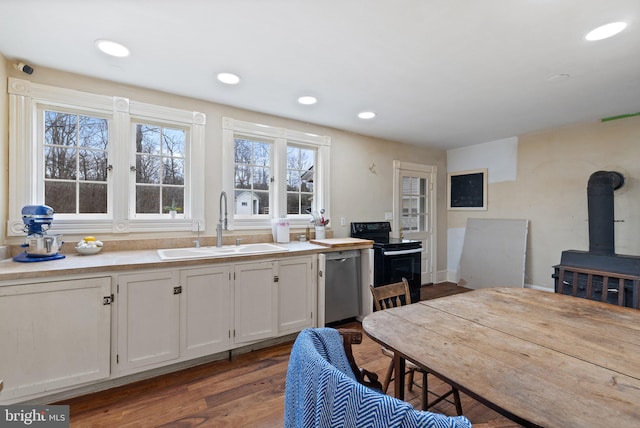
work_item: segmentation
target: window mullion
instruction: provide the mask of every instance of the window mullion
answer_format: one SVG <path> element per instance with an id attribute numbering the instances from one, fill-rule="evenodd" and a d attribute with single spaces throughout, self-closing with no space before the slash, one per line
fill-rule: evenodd
<path id="1" fill-rule="evenodd" d="M 205 159 L 204 155 L 205 149 L 204 145 L 205 137 L 204 115 L 197 115 L 195 122 L 189 135 L 189 142 L 186 155 L 189 160 L 189 167 L 187 172 L 189 185 L 186 190 L 185 197 L 185 205 L 189 207 L 189 216 L 192 221 L 192 230 L 200 230 L 204 231 L 205 223 L 205 211 L 204 207 L 205 199 L 205 181 L 204 177 L 205 167 Z"/>
<path id="2" fill-rule="evenodd" d="M 318 147 L 316 163 L 318 166 L 314 182 L 316 201 L 314 202 L 316 210 L 325 209 L 325 217 L 329 219 L 331 215 L 329 193 L 329 145 L 327 144 Z"/>
<path id="3" fill-rule="evenodd" d="M 108 202 L 112 211 L 113 219 L 113 233 L 124 233 L 129 232 L 129 219 L 131 186 L 130 182 L 131 170 L 130 172 L 131 158 L 129 139 L 130 133 L 130 125 L 129 100 L 124 98 L 114 98 L 114 105 L 115 109 L 112 121 L 112 130 L 109 141 L 110 149 L 110 163 L 113 167 L 111 178 L 111 183 Z M 129 191 L 121 191 L 125 189 Z"/>
<path id="4" fill-rule="evenodd" d="M 273 195 L 272 199 L 274 207 L 271 217 L 274 218 L 286 217 L 287 213 L 287 207 L 286 203 L 287 193 L 287 178 L 286 174 L 287 149 L 287 140 L 283 138 L 275 139 L 272 176 L 274 177 L 273 190 L 272 189 Z"/>
<path id="5" fill-rule="evenodd" d="M 75 181 L 75 214 L 80 214 L 80 183 L 81 181 L 79 164 L 80 154 L 80 149 L 81 135 L 80 130 L 81 126 L 80 115 L 76 115 L 75 142 L 75 148 L 74 146 L 75 154 L 75 172 L 76 176 Z"/>

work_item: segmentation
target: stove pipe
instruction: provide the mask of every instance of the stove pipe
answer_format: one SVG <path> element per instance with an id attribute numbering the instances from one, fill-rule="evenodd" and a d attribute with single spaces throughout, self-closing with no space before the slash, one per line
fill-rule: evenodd
<path id="1" fill-rule="evenodd" d="M 609 255 L 615 255 L 614 230 L 614 191 L 623 186 L 624 182 L 624 178 L 622 174 L 614 171 L 597 171 L 590 176 L 587 189 L 588 203 L 589 233 L 589 252 L 594 254 Z"/>

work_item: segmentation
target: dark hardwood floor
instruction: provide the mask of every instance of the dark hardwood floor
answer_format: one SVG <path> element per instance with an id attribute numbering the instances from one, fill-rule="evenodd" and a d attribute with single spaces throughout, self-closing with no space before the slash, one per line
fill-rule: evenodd
<path id="1" fill-rule="evenodd" d="M 291 343 L 287 343 L 233 357 L 232 361 L 222 360 L 108 390 L 71 399 L 56 404 L 70 404 L 71 427 L 283 427 L 285 379 Z M 379 345 L 363 334 L 363 344 L 354 346 L 354 355 L 359 365 L 377 373 L 382 378 L 390 360 L 382 354 Z M 503 420 L 499 415 L 471 398 L 461 394 L 464 414 L 474 423 Z M 452 284 L 439 284 L 422 288 L 421 299 L 431 299 L 468 290 Z M 420 388 L 414 388 L 412 392 L 406 391 L 406 399 L 418 409 L 420 404 Z M 455 414 L 454 405 L 447 403 L 441 403 L 430 410 L 451 415 Z M 429 385 L 436 391 L 447 387 L 434 378 Z M 355 322 L 344 325 L 353 328 L 360 328 L 360 323 Z M 514 424 L 490 426 L 519 426 Z M 388 392 L 393 395 L 393 385 Z"/>
<path id="2" fill-rule="evenodd" d="M 421 287 L 421 291 L 420 300 L 426 300 L 467 292 L 472 290 L 468 288 L 458 286 L 457 284 L 449 282 L 445 282 L 434 285 L 426 285 Z"/>

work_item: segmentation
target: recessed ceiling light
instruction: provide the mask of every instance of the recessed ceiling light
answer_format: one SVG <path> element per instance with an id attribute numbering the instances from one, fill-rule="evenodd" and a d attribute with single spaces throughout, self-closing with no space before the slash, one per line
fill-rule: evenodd
<path id="1" fill-rule="evenodd" d="M 613 36 L 621 32 L 626 28 L 627 24 L 623 22 L 614 22 L 599 27 L 589 32 L 585 37 L 585 39 L 591 41 L 595 41 L 605 39 Z"/>
<path id="2" fill-rule="evenodd" d="M 116 42 L 108 40 L 101 39 L 95 41 L 96 46 L 103 52 L 111 56 L 118 57 L 124 57 L 129 56 L 130 52 L 128 48 Z"/>
<path id="3" fill-rule="evenodd" d="M 298 102 L 301 104 L 306 105 L 312 105 L 316 103 L 317 103 L 317 98 L 313 96 L 302 96 L 298 98 Z"/>
<path id="4" fill-rule="evenodd" d="M 240 77 L 232 73 L 228 73 L 224 72 L 225 73 L 219 73 L 217 74 L 217 78 L 220 82 L 231 85 L 239 83 L 240 79 Z"/>
<path id="5" fill-rule="evenodd" d="M 364 111 L 357 114 L 360 119 L 373 119 L 375 116 L 376 118 L 376 113 L 371 111 Z"/>

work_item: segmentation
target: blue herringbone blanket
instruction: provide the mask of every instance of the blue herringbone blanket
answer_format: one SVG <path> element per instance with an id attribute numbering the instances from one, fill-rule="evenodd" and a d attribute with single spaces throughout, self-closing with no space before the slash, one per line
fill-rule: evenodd
<path id="1" fill-rule="evenodd" d="M 341 338 L 337 330 L 328 328 L 306 329 L 299 334 L 292 348 L 286 379 L 285 404 L 285 428 L 374 428 L 399 427 L 456 428 L 470 428 L 471 424 L 466 417 L 451 417 L 424 411 L 417 411 L 408 403 L 370 389 L 357 382 L 346 357 Z"/>

